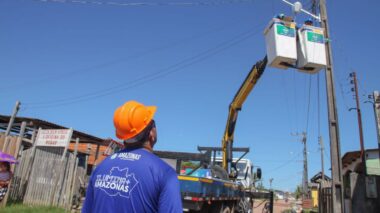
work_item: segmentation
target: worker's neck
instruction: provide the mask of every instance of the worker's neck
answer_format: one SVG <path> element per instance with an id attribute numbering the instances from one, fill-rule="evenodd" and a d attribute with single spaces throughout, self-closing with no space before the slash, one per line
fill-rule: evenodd
<path id="1" fill-rule="evenodd" d="M 146 141 L 148 142 L 144 142 L 143 144 L 140 143 L 139 145 L 138 143 L 132 144 L 126 144 L 125 142 L 124 146 L 125 144 L 125 148 L 130 149 L 135 149 L 142 148 L 150 152 L 153 152 L 153 147 L 149 141 Z"/>
<path id="2" fill-rule="evenodd" d="M 149 144 L 145 144 L 144 143 L 143 148 L 150 152 L 153 152 L 153 147 Z"/>

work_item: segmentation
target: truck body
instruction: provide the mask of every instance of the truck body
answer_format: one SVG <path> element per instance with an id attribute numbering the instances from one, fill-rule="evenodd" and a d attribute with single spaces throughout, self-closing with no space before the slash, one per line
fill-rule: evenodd
<path id="1" fill-rule="evenodd" d="M 273 200 L 273 193 L 268 193 L 254 192 L 252 189 L 255 175 L 253 172 L 253 165 L 251 161 L 247 159 L 241 159 L 235 158 L 234 160 L 237 164 L 239 173 L 236 179 L 231 180 L 225 172 L 224 179 L 222 174 L 224 170 L 220 167 L 222 160 L 220 157 L 212 158 L 211 152 L 199 153 L 169 152 L 167 151 L 155 151 L 154 153 L 176 170 L 179 180 L 184 212 L 252 212 L 253 203 L 255 199 L 264 199 Z"/>

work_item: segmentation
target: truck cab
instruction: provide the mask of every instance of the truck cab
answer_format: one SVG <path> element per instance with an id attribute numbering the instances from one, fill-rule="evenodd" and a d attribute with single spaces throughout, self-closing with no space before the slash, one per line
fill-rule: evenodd
<path id="1" fill-rule="evenodd" d="M 255 178 L 255 174 L 253 169 L 254 167 L 252 161 L 248 159 L 240 159 L 237 163 L 235 162 L 239 159 L 237 158 L 233 158 L 233 162 L 236 166 L 237 174 L 236 182 L 240 183 L 245 189 L 249 189 L 250 191 L 254 185 Z M 220 157 L 216 157 L 215 160 L 215 164 L 221 166 L 222 164 L 222 158 Z"/>

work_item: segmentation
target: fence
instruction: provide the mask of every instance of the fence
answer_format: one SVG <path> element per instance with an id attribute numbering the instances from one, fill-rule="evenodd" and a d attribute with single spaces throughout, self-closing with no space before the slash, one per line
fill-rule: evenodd
<path id="1" fill-rule="evenodd" d="M 19 135 L 19 137 L 15 136 L 7 136 L 4 134 L 0 134 L 0 150 L 11 155 L 15 157 L 17 157 L 18 154 L 20 149 L 22 146 L 22 139 Z M 0 207 L 5 205 L 8 199 L 9 193 L 8 193 L 0 203 Z M 12 172 L 13 171 L 15 167 L 13 164 L 11 167 Z M 8 186 L 11 187 L 12 187 L 12 183 Z M 24 127 L 22 127 L 23 129 L 25 126 L 25 124 L 23 124 Z M 24 130 L 20 131 L 23 132 L 23 131 Z"/>
<path id="2" fill-rule="evenodd" d="M 34 151 L 26 151 L 21 160 L 26 166 L 28 161 L 33 161 L 33 165 L 29 176 L 25 174 L 24 167 L 20 166 L 17 176 L 21 176 L 21 178 L 16 178 L 15 181 L 21 179 L 20 189 L 13 189 L 11 194 L 16 196 L 11 198 L 20 199 L 22 195 L 21 191 L 26 190 L 23 200 L 24 204 L 39 205 L 50 205 L 57 206 L 69 209 L 71 206 L 74 195 L 78 193 L 80 187 L 78 178 L 85 174 L 82 169 L 78 169 L 78 159 L 75 153 L 64 152 L 64 148 L 37 147 L 34 154 L 30 154 Z M 27 184 L 22 184 L 23 182 L 23 177 L 27 177 Z M 27 186 L 25 190 L 25 185 Z"/>
<path id="3" fill-rule="evenodd" d="M 14 175 L 10 184 L 7 196 L 7 200 L 15 202 L 22 202 L 31 205 L 50 205 L 62 207 L 67 209 L 71 208 L 73 197 L 79 197 L 79 189 L 85 178 L 86 172 L 84 168 L 78 167 L 77 146 L 79 139 L 77 139 L 75 153 L 65 152 L 65 147 L 33 147 L 19 152 L 20 148 L 22 149 L 22 137 L 8 136 L 6 140 L 6 136 L 0 133 L 0 148 L 6 152 L 18 158 L 19 164 L 12 168 Z M 1 204 L 6 205 L 5 202 Z"/>
<path id="4" fill-rule="evenodd" d="M 333 213 L 332 206 L 332 195 L 331 182 L 326 181 L 322 181 L 320 184 L 319 191 L 319 212 L 322 213 Z"/>
<path id="5" fill-rule="evenodd" d="M 14 156 L 18 154 L 15 152 L 17 152 L 20 146 L 20 142 L 17 141 L 17 137 L 15 136 L 10 136 L 6 137 L 5 134 L 0 134 L 0 150 L 2 150 L 7 153 Z"/>
<path id="6" fill-rule="evenodd" d="M 31 169 L 32 165 L 33 149 L 27 149 L 29 150 L 22 151 L 20 162 L 15 168 L 14 174 L 9 192 L 9 200 L 15 202 L 22 201 L 25 193 L 30 169 Z"/>

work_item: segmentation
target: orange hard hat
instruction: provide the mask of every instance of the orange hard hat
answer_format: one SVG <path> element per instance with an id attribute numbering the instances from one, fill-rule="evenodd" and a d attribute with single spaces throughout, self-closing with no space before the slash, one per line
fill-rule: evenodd
<path id="1" fill-rule="evenodd" d="M 156 111 L 156 106 L 146 106 L 136 101 L 128 101 L 118 108 L 116 110 L 114 114 L 113 122 L 116 129 L 116 135 L 119 139 L 123 140 L 127 140 L 132 138 L 136 136 L 144 130 L 151 122 Z"/>

